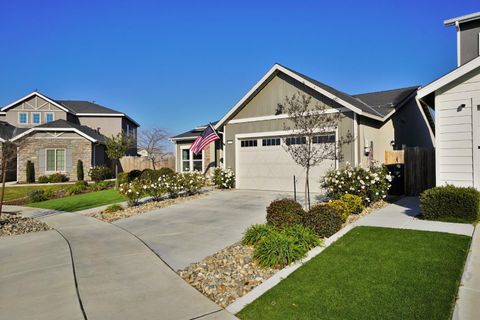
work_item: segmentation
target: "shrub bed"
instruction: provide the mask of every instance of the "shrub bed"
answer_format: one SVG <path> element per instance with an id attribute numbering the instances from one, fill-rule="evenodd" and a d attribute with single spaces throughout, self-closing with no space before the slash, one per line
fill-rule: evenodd
<path id="1" fill-rule="evenodd" d="M 212 181 L 215 186 L 221 189 L 229 189 L 234 188 L 235 184 L 235 174 L 229 169 L 215 168 L 214 172 L 213 173 Z"/>
<path id="2" fill-rule="evenodd" d="M 69 181 L 69 178 L 64 174 L 59 173 L 55 173 L 47 176 L 46 175 L 42 176 L 39 176 L 38 181 L 40 183 L 54 183 L 65 182 Z"/>
<path id="3" fill-rule="evenodd" d="M 267 214 L 266 219 L 268 224 L 272 225 L 278 228 L 281 228 L 298 224 L 302 222 L 302 216 L 305 212 L 300 204 L 294 200 L 285 198 L 285 199 L 276 200 L 271 203 L 267 208 Z"/>
<path id="4" fill-rule="evenodd" d="M 354 167 L 348 164 L 345 168 L 337 170 L 329 170 L 322 181 L 322 185 L 326 190 L 329 197 L 333 199 L 337 199 L 346 194 L 356 195 L 362 198 L 364 204 L 369 204 L 385 198 L 390 187 L 392 178 L 385 166 L 378 165 L 374 165 L 366 169 L 359 167 Z"/>
<path id="5" fill-rule="evenodd" d="M 341 229 L 343 221 L 342 217 L 334 207 L 330 205 L 326 204 L 319 204 L 312 207 L 309 211 L 304 214 L 302 219 L 303 225 L 310 228 L 314 230 L 318 236 L 323 237 L 329 237 Z"/>
<path id="6" fill-rule="evenodd" d="M 429 189 L 423 192 L 420 197 L 420 201 L 421 217 L 431 220 L 447 220 L 458 221 L 473 222 L 479 219 L 480 205 L 480 192 L 471 187 L 456 187 L 452 185 L 446 185 Z"/>

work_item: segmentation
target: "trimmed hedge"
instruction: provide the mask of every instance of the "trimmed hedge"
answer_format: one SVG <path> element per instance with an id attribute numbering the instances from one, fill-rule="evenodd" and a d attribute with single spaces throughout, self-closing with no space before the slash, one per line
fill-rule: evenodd
<path id="1" fill-rule="evenodd" d="M 77 180 L 79 181 L 83 181 L 84 179 L 84 175 L 83 164 L 82 160 L 78 160 L 77 163 Z"/>
<path id="2" fill-rule="evenodd" d="M 349 194 L 344 194 L 338 199 L 344 202 L 350 212 L 350 214 L 359 214 L 362 212 L 365 207 L 362 199 L 360 196 Z"/>
<path id="3" fill-rule="evenodd" d="M 321 237 L 329 237 L 334 234 L 341 229 L 343 221 L 342 217 L 337 210 L 333 207 L 327 204 L 319 204 L 314 206 L 307 212 L 303 216 L 303 225 L 310 228 L 314 230 L 317 235 Z"/>
<path id="4" fill-rule="evenodd" d="M 266 219 L 268 224 L 272 225 L 278 228 L 282 228 L 302 223 L 302 217 L 305 212 L 302 207 L 301 204 L 291 199 L 280 199 L 272 202 L 267 208 L 267 214 Z"/>
<path id="5" fill-rule="evenodd" d="M 420 197 L 420 203 L 421 215 L 424 219 L 433 220 L 455 220 L 473 222 L 479 219 L 480 205 L 480 192 L 471 187 L 456 187 L 452 185 L 448 185 L 446 186 L 434 187 L 423 192 Z"/>
<path id="6" fill-rule="evenodd" d="M 26 182 L 29 183 L 34 183 L 35 181 L 35 173 L 34 164 L 32 161 L 28 160 L 27 162 L 26 169 Z"/>
<path id="7" fill-rule="evenodd" d="M 349 207 L 344 201 L 340 200 L 333 200 L 329 202 L 326 205 L 330 206 L 335 209 L 342 218 L 342 221 L 345 222 L 347 222 L 346 221 L 352 212 L 351 211 Z"/>

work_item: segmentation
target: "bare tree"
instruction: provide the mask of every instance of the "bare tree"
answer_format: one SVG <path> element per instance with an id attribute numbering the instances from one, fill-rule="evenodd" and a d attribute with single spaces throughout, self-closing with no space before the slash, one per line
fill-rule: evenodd
<path id="1" fill-rule="evenodd" d="M 285 130 L 291 131 L 291 134 L 283 138 L 284 142 L 284 147 L 298 165 L 304 168 L 305 172 L 305 207 L 309 210 L 310 202 L 309 175 L 312 168 L 318 166 L 323 160 L 340 160 L 342 157 L 342 145 L 353 141 L 352 136 L 349 131 L 345 137 L 335 137 L 335 133 L 341 120 L 345 116 L 340 112 L 331 112 L 331 108 L 324 104 L 316 103 L 312 104 L 312 97 L 303 93 L 299 92 L 290 97 L 286 96 L 284 104 L 279 104 L 277 110 L 281 113 L 286 113 L 289 118 L 291 126 L 285 125 Z"/>
<path id="2" fill-rule="evenodd" d="M 1 147 L 0 156 L 0 169 L 1 181 L 0 204 L 0 215 L 1 217 L 3 207 L 5 187 L 7 173 L 9 167 L 17 157 L 17 152 L 18 148 L 21 148 L 22 140 L 14 142 L 7 140 L 1 144 L 0 149 Z"/>
<path id="3" fill-rule="evenodd" d="M 153 169 L 156 170 L 156 163 L 168 154 L 166 144 L 168 140 L 168 135 L 167 131 L 161 128 L 149 128 L 151 129 L 141 130 L 139 137 L 139 147 L 143 149 L 147 152 L 147 158 L 151 161 Z"/>

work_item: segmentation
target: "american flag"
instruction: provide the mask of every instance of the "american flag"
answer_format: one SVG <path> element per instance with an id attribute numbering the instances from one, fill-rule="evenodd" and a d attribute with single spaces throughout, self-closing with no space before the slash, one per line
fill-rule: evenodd
<path id="1" fill-rule="evenodd" d="M 220 138 L 211 124 L 209 124 L 200 136 L 199 135 L 191 146 L 190 149 L 194 154 L 198 154 L 199 153 L 210 143 L 216 140 L 219 140 Z"/>

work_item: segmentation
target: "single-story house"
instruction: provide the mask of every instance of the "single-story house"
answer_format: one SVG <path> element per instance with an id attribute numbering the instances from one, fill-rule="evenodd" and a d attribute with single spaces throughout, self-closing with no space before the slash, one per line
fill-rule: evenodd
<path id="1" fill-rule="evenodd" d="M 18 146 L 15 175 L 17 181 L 22 182 L 26 181 L 26 171 L 27 161 L 33 161 L 35 170 L 35 177 L 57 173 L 66 174 L 72 181 L 76 180 L 76 165 L 78 160 L 82 160 L 85 173 L 93 166 L 104 165 L 111 165 L 105 151 L 105 138 L 123 132 L 132 139 L 133 145 L 127 154 L 136 154 L 137 134 L 138 123 L 123 113 L 100 105 L 93 102 L 72 100 L 55 100 L 37 92 L 33 92 L 2 108 L 0 114 L 0 142 L 10 141 L 17 142 Z"/>
<path id="2" fill-rule="evenodd" d="M 450 19 L 443 22 L 447 26 L 455 26 L 457 31 L 457 68 L 422 88 L 418 92 L 418 98 L 426 114 L 433 110 L 434 120 L 436 156 L 436 185 L 452 184 L 459 186 L 472 186 L 480 189 L 480 90 L 480 12 L 476 13 Z"/>
<path id="3" fill-rule="evenodd" d="M 219 166 L 233 170 L 236 176 L 236 187 L 242 189 L 250 189 L 292 191 L 294 187 L 293 178 L 296 177 L 296 189 L 302 191 L 304 184 L 304 170 L 294 162 L 284 147 L 284 137 L 292 133 L 284 129 L 289 126 L 288 114 L 278 113 L 278 105 L 285 102 L 285 97 L 300 92 L 311 96 L 313 103 L 325 104 L 330 112 L 341 112 L 344 116 L 339 125 L 325 136 L 317 139 L 318 143 L 329 143 L 349 134 L 354 138 L 353 142 L 342 147 L 343 161 L 326 160 L 312 170 L 310 183 L 312 191 L 320 191 L 319 181 L 328 169 L 340 167 L 347 162 L 352 164 L 365 166 L 373 160 L 383 163 L 385 151 L 411 146 L 433 147 L 433 134 L 426 118 L 416 99 L 417 86 L 374 92 L 350 95 L 279 64 L 275 64 L 219 121 L 212 123 L 223 140 L 210 144 L 201 154 L 195 155 L 189 150 L 190 144 L 205 130 L 205 125 L 172 137 L 176 152 L 176 171 L 181 172 L 196 170 L 205 172 L 210 168 Z"/>

